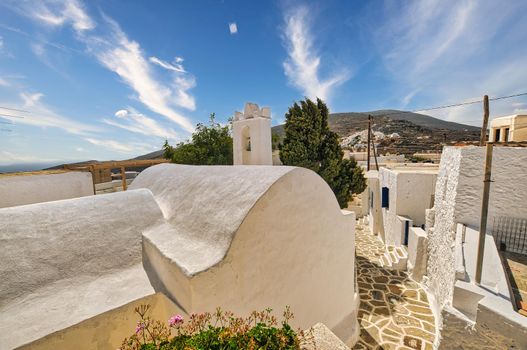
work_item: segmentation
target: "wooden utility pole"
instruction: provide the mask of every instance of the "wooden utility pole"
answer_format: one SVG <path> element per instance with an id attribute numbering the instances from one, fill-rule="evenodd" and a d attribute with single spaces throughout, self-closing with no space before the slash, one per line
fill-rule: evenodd
<path id="1" fill-rule="evenodd" d="M 371 170 L 370 169 L 370 154 L 371 136 L 371 115 L 368 115 L 368 125 L 367 144 L 367 171 Z"/>
<path id="2" fill-rule="evenodd" d="M 482 268 L 484 252 L 486 237 L 487 221 L 489 198 L 491 177 L 492 163 L 493 143 L 487 141 L 486 148 L 485 168 L 484 179 L 483 196 L 482 200 L 481 213 L 478 248 L 477 257 L 476 274 L 475 279 L 478 286 L 481 282 Z"/>
<path id="3" fill-rule="evenodd" d="M 484 112 L 483 123 L 481 131 L 480 142 L 480 146 L 484 146 L 486 141 L 487 141 L 486 137 L 488 124 L 489 114 L 489 102 L 488 95 L 483 96 L 483 106 Z"/>
<path id="4" fill-rule="evenodd" d="M 371 140 L 371 146 L 373 149 L 374 158 L 375 162 L 376 169 L 378 172 L 379 168 L 377 158 L 376 150 L 374 140 L 375 137 L 373 133 L 372 135 Z M 373 121 L 373 117 L 371 116 L 370 115 L 371 119 L 369 120 Z M 370 125 L 370 129 L 371 131 L 371 127 Z"/>

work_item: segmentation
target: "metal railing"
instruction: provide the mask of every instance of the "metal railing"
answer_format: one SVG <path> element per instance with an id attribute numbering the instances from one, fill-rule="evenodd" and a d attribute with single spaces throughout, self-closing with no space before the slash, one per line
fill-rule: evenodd
<path id="1" fill-rule="evenodd" d="M 527 255 L 527 219 L 520 218 L 504 217 L 500 216 L 493 219 L 493 227 L 492 232 L 497 246 L 499 250 Z"/>

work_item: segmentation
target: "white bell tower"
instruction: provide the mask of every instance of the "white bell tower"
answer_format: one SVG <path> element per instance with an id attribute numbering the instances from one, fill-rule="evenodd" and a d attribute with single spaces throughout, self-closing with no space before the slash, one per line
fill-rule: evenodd
<path id="1" fill-rule="evenodd" d="M 260 109 L 258 105 L 253 103 L 246 103 L 243 114 L 236 111 L 233 120 L 233 161 L 234 165 L 272 165 L 271 117 L 270 116 L 270 108 L 266 107 Z"/>

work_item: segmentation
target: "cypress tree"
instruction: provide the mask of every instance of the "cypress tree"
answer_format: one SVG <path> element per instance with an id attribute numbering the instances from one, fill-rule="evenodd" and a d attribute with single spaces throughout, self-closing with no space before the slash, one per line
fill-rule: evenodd
<path id="1" fill-rule="evenodd" d="M 316 172 L 326 181 L 333 191 L 341 208 L 346 208 L 354 193 L 360 193 L 365 190 L 366 184 L 362 170 L 353 159 L 343 159 L 343 152 L 340 146 L 337 134 L 329 130 L 328 121 L 329 109 L 322 100 L 317 98 L 316 103 L 307 98 L 299 103 L 295 102 L 288 110 L 284 129 L 285 135 L 283 142 L 280 146 L 280 158 L 283 164 L 307 168 Z"/>

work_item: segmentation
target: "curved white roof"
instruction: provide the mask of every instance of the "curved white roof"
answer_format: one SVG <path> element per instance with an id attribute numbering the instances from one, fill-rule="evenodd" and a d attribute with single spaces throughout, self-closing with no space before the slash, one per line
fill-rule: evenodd
<path id="1" fill-rule="evenodd" d="M 178 265 L 187 276 L 192 276 L 209 268 L 220 262 L 226 254 L 235 233 L 246 216 L 257 201 L 279 178 L 292 171 L 299 168 L 283 166 L 198 166 L 167 164 L 161 164 L 144 170 L 131 184 L 130 189 L 147 188 L 152 192 L 162 211 L 166 222 L 162 224 L 148 229 L 142 234 L 155 245 L 163 255 Z"/>

